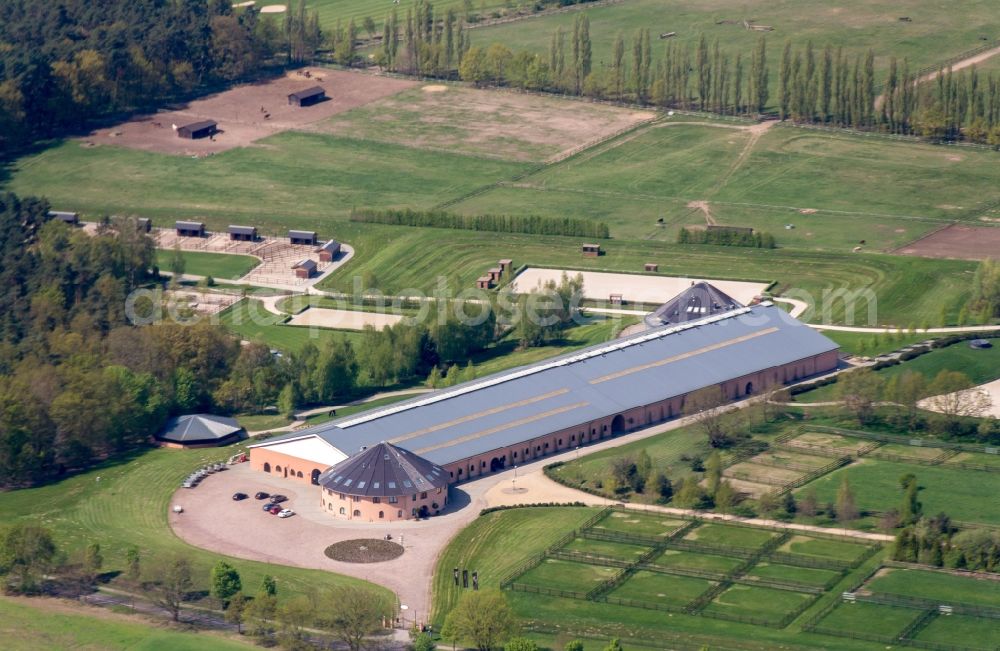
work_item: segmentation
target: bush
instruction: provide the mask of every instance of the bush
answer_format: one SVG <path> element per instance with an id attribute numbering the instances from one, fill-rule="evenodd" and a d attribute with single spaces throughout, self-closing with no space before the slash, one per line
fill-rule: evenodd
<path id="1" fill-rule="evenodd" d="M 418 211 L 409 209 L 395 210 L 364 210 L 351 211 L 350 220 L 355 222 L 422 227 L 431 227 L 493 232 L 545 235 L 577 236 L 598 239 L 606 239 L 610 237 L 609 228 L 606 223 L 586 219 L 545 217 L 533 215 L 522 216 L 514 215 L 463 215 L 441 211 Z"/>
<path id="2" fill-rule="evenodd" d="M 684 244 L 707 244 L 723 246 L 729 246 L 772 249 L 776 247 L 775 238 L 769 233 L 760 231 L 728 229 L 724 228 L 713 230 L 703 229 L 691 230 L 681 227 L 676 239 L 677 243 Z"/>

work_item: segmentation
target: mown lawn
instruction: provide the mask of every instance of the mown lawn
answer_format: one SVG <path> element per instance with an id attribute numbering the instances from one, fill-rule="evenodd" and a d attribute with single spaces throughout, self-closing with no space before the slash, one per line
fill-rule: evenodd
<path id="1" fill-rule="evenodd" d="M 714 523 L 702 524 L 685 535 L 684 539 L 704 543 L 754 549 L 759 547 L 775 537 L 776 533 L 771 531 L 749 527 L 734 526 Z"/>
<path id="2" fill-rule="evenodd" d="M 975 649 L 995 649 L 994 643 L 997 635 L 997 623 L 995 619 L 981 618 L 959 615 L 939 616 L 918 632 L 915 639 L 922 641 L 947 645 L 960 645 Z"/>
<path id="3" fill-rule="evenodd" d="M 828 570 L 776 564 L 763 561 L 753 567 L 747 574 L 752 577 L 758 577 L 792 582 L 820 587 L 824 586 L 829 581 L 835 577 L 840 576 L 838 572 Z"/>
<path id="4" fill-rule="evenodd" d="M 259 260 L 252 256 L 191 251 L 180 251 L 181 256 L 184 260 L 184 273 L 199 276 L 209 276 L 216 279 L 235 280 L 245 275 L 252 269 L 259 264 Z M 171 271 L 171 262 L 175 254 L 172 250 L 157 249 L 154 263 L 163 271 Z"/>
<path id="5" fill-rule="evenodd" d="M 220 449 L 182 450 L 159 448 L 137 453 L 131 458 L 110 462 L 87 472 L 44 486 L 0 493 L 0 509 L 7 523 L 24 521 L 50 528 L 61 549 L 72 555 L 93 542 L 100 543 L 105 571 L 125 570 L 125 553 L 132 546 L 138 547 L 145 562 L 150 563 L 168 554 L 180 554 L 191 560 L 196 590 L 208 590 L 211 567 L 225 555 L 195 548 L 178 539 L 168 526 L 168 512 L 171 498 L 185 476 L 195 469 L 211 462 L 223 461 L 242 448 L 232 446 Z M 229 562 L 238 569 L 249 594 L 255 593 L 265 573 L 277 577 L 279 593 L 285 596 L 342 584 L 367 585 L 362 581 L 327 572 L 228 558 Z"/>
<path id="6" fill-rule="evenodd" d="M 611 513 L 594 526 L 594 530 L 605 530 L 645 536 L 666 536 L 687 523 L 683 520 L 672 519 L 668 516 L 659 514 L 651 513 L 646 514 L 634 511 L 620 512 L 616 511 Z"/>
<path id="7" fill-rule="evenodd" d="M 286 351 L 297 351 L 310 342 L 321 348 L 326 340 L 333 338 L 343 338 L 357 345 L 365 335 L 358 331 L 337 330 L 315 327 L 282 325 L 283 317 L 273 314 L 264 308 L 261 301 L 254 299 L 245 299 L 236 303 L 218 315 L 219 322 L 228 329 L 244 339 L 252 341 L 260 341 L 275 349 Z"/>
<path id="8" fill-rule="evenodd" d="M 900 506 L 903 496 L 899 484 L 899 478 L 909 473 L 915 474 L 921 488 L 919 496 L 926 514 L 946 513 L 955 520 L 988 524 L 1000 524 L 1000 503 L 991 499 L 984 499 L 983 495 L 995 495 L 1000 489 L 1000 474 L 969 471 L 941 466 L 928 466 L 864 459 L 819 478 L 796 492 L 796 497 L 801 498 L 804 492 L 814 487 L 820 503 L 835 502 L 838 488 L 844 475 L 848 477 L 858 505 L 863 510 L 885 511 Z"/>
<path id="9" fill-rule="evenodd" d="M 864 553 L 866 546 L 845 540 L 833 540 L 822 538 L 812 538 L 807 536 L 795 535 L 784 544 L 779 547 L 777 551 L 843 561 L 852 562 Z"/>
<path id="10" fill-rule="evenodd" d="M 886 568 L 865 585 L 874 592 L 917 597 L 936 600 L 943 604 L 958 603 L 1000 607 L 1000 582 L 954 575 L 943 572 L 890 568 Z"/>
<path id="11" fill-rule="evenodd" d="M 498 587 L 500 580 L 528 557 L 541 552 L 570 530 L 574 529 L 595 513 L 595 509 L 580 507 L 535 507 L 494 512 L 480 517 L 460 532 L 448 545 L 438 560 L 433 585 L 433 620 L 437 629 L 443 622 L 444 618 L 457 601 L 462 589 L 453 585 L 452 568 L 457 567 L 478 571 L 481 587 Z"/>
<path id="12" fill-rule="evenodd" d="M 900 633 L 906 626 L 920 615 L 921 610 L 861 602 L 854 603 L 843 603 L 837 607 L 828 615 L 821 620 L 820 625 L 824 628 L 849 632 L 853 631 L 888 636 L 894 636 Z"/>
<path id="13" fill-rule="evenodd" d="M 714 583 L 702 579 L 662 574 L 645 571 L 639 571 L 610 593 L 608 597 L 654 604 L 663 604 L 677 607 L 686 605 L 710 588 Z"/>
<path id="14" fill-rule="evenodd" d="M 642 554 L 648 552 L 650 548 L 637 545 L 619 543 L 578 537 L 564 547 L 565 551 L 615 558 L 628 561 L 634 561 Z"/>
<path id="15" fill-rule="evenodd" d="M 743 559 L 733 557 L 711 554 L 706 554 L 668 549 L 651 562 L 657 565 L 687 569 L 702 570 L 724 574 L 729 572 L 741 564 Z"/>
<path id="16" fill-rule="evenodd" d="M 202 631 L 197 633 L 168 628 L 159 622 L 154 624 L 143 618 L 118 615 L 102 609 L 86 607 L 76 603 L 44 599 L 29 600 L 0 597 L 0 628 L 3 637 L 0 645 L 6 651 L 33 651 L 63 649 L 99 649 L 103 651 L 158 651 L 166 648 L 172 651 L 244 651 L 258 647 L 235 638 Z"/>
<path id="17" fill-rule="evenodd" d="M 773 620 L 779 619 L 813 597 L 808 594 L 783 590 L 738 584 L 732 586 L 716 598 L 706 607 L 706 611 L 718 611 L 750 617 Z"/>

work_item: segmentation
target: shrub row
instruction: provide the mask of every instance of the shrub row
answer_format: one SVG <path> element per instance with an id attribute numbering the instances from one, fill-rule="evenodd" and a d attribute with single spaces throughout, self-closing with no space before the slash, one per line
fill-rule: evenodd
<path id="1" fill-rule="evenodd" d="M 775 238 L 767 232 L 756 232 L 721 229 L 717 230 L 681 228 L 677 236 L 677 243 L 684 244 L 710 244 L 714 245 L 774 249 L 776 246 Z"/>
<path id="2" fill-rule="evenodd" d="M 542 507 L 583 507 L 588 506 L 584 503 L 579 501 L 573 502 L 555 502 L 531 503 L 508 505 L 503 505 L 485 508 L 480 511 L 479 515 L 482 516 L 494 512 L 514 509 Z"/>
<path id="3" fill-rule="evenodd" d="M 609 228 L 606 223 L 585 219 L 545 217 L 534 215 L 463 215 L 437 210 L 421 211 L 408 209 L 394 210 L 379 210 L 364 209 L 351 211 L 350 220 L 356 222 L 421 227 L 431 227 L 507 233 L 517 233 L 543 235 L 578 236 L 599 239 L 609 239 Z"/>

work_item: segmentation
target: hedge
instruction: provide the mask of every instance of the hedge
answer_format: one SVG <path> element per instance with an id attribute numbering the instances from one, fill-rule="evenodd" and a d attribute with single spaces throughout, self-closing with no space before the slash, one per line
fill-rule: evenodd
<path id="1" fill-rule="evenodd" d="M 509 233 L 517 233 L 543 235 L 578 236 L 596 239 L 609 239 L 609 228 L 606 223 L 585 219 L 545 217 L 534 215 L 463 215 L 441 211 L 418 211 L 409 209 L 395 210 L 376 210 L 364 209 L 351 211 L 350 221 L 356 222 L 421 227 L 431 227 Z"/>

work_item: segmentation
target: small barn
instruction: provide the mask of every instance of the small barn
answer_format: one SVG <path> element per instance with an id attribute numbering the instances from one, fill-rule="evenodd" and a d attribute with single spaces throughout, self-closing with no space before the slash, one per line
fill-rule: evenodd
<path id="1" fill-rule="evenodd" d="M 288 230 L 288 236 L 292 245 L 306 245 L 315 246 L 319 240 L 316 232 L 311 231 L 293 230 Z"/>
<path id="2" fill-rule="evenodd" d="M 48 216 L 54 220 L 60 221 L 69 225 L 75 226 L 79 225 L 79 216 L 77 212 L 59 211 L 49 211 Z"/>
<path id="3" fill-rule="evenodd" d="M 137 229 L 141 232 L 150 233 L 152 228 L 152 222 L 150 218 L 138 218 L 136 223 L 137 225 Z"/>
<path id="4" fill-rule="evenodd" d="M 218 123 L 212 120 L 204 120 L 180 126 L 176 130 L 178 137 L 188 139 L 199 139 L 215 135 L 218 131 Z"/>
<path id="5" fill-rule="evenodd" d="M 320 261 L 325 262 L 333 261 L 336 256 L 341 252 L 341 244 L 335 240 L 331 239 L 318 248 L 316 251 L 319 255 Z"/>
<path id="6" fill-rule="evenodd" d="M 258 232 L 256 227 L 248 226 L 230 225 L 228 228 L 229 237 L 231 241 L 242 241 L 253 242 L 258 239 Z"/>
<path id="7" fill-rule="evenodd" d="M 477 279 L 476 283 L 477 289 L 490 289 L 492 286 L 492 281 L 490 276 L 486 275 L 481 277 Z"/>
<path id="8" fill-rule="evenodd" d="M 244 430 L 235 419 L 208 414 L 189 414 L 175 417 L 171 419 L 155 438 L 165 446 L 170 447 L 188 448 L 193 447 L 207 447 L 225 445 L 240 440 L 243 436 Z"/>
<path id="9" fill-rule="evenodd" d="M 503 273 L 509 273 L 512 269 L 512 263 L 513 263 L 512 259 L 500 259 L 498 263 Z"/>
<path id="10" fill-rule="evenodd" d="M 313 277 L 317 270 L 317 264 L 314 260 L 308 259 L 304 259 L 293 266 L 292 268 L 295 272 L 296 278 L 307 279 Z"/>
<path id="11" fill-rule="evenodd" d="M 205 225 L 203 222 L 184 221 L 175 221 L 175 228 L 177 236 L 182 237 L 204 237 L 206 232 Z"/>
<path id="12" fill-rule="evenodd" d="M 658 272 L 658 263 L 644 263 L 644 271 L 649 272 Z"/>
<path id="13" fill-rule="evenodd" d="M 495 267 L 488 270 L 487 273 L 491 281 L 497 283 L 501 280 L 502 270 L 500 267 Z"/>
<path id="14" fill-rule="evenodd" d="M 325 90 L 321 87 L 315 86 L 303 90 L 292 93 L 288 95 L 288 104 L 301 107 L 311 106 L 326 100 Z"/>
<path id="15" fill-rule="evenodd" d="M 599 257 L 602 253 L 600 244 L 583 244 L 581 248 L 584 257 Z"/>

